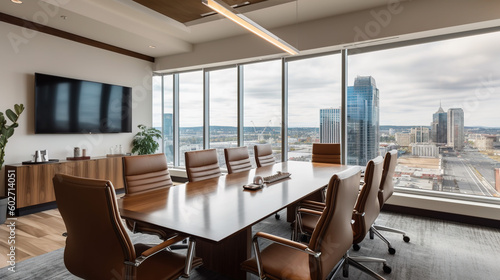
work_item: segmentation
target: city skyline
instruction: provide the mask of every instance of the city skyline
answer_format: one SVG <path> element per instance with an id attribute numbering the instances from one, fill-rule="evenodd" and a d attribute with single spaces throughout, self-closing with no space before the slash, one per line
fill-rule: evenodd
<path id="1" fill-rule="evenodd" d="M 432 121 L 432 116 L 440 104 L 446 108 L 463 108 L 465 117 L 465 126 L 500 128 L 496 111 L 497 104 L 500 104 L 500 71 L 496 65 L 500 65 L 500 56 L 495 46 L 500 45 L 500 33 L 497 32 L 417 45 L 358 54 L 349 56 L 348 86 L 352 86 L 356 76 L 373 76 L 377 81 L 377 85 L 381 92 L 380 101 L 380 125 L 428 126 Z M 300 104 L 301 108 L 289 107 L 289 127 L 319 127 L 319 103 L 322 108 L 338 108 L 340 104 L 340 54 L 333 54 L 302 60 L 289 62 L 289 103 Z M 245 69 L 254 67 L 255 71 L 245 71 L 246 94 L 252 95 L 251 100 L 245 100 L 245 126 L 252 126 L 252 119 L 257 127 L 265 126 L 269 120 L 273 120 L 272 126 L 280 126 L 281 109 L 276 109 L 276 101 L 281 99 L 281 62 L 278 60 L 245 65 Z M 226 93 L 231 97 L 235 94 L 236 68 L 233 68 L 234 75 L 224 75 L 218 83 L 220 87 L 214 90 Z M 236 104 L 218 98 L 217 102 L 223 102 L 226 108 L 236 108 Z M 199 119 L 191 121 L 187 119 L 183 121 L 186 126 L 199 126 Z M 230 120 L 221 118 L 219 123 L 211 122 L 211 125 L 226 126 Z M 187 83 L 198 83 L 201 89 L 202 80 L 192 81 L 183 80 Z M 187 93 L 180 98 L 190 104 Z M 155 104 L 154 111 L 161 109 L 161 105 Z M 249 108 L 259 108 L 258 112 L 253 113 Z M 185 84 L 184 89 L 190 89 Z"/>

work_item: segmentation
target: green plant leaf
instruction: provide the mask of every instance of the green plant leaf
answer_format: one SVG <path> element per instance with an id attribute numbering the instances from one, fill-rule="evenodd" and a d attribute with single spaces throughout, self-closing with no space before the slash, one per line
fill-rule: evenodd
<path id="1" fill-rule="evenodd" d="M 21 114 L 24 110 L 25 109 L 23 104 L 15 104 L 14 107 L 15 111 L 18 116 L 21 115 Z"/>
<path id="2" fill-rule="evenodd" d="M 0 134 L 0 147 L 3 148 L 4 148 L 7 142 L 7 140 L 3 134 L 3 132 L 1 136 Z"/>
<path id="3" fill-rule="evenodd" d="M 14 127 L 10 126 L 12 127 L 10 127 L 5 130 L 5 134 L 4 135 L 6 139 L 7 137 L 7 139 L 11 137 L 14 133 Z"/>
<path id="4" fill-rule="evenodd" d="M 18 115 L 14 113 L 11 109 L 7 109 L 6 112 L 7 117 L 13 122 L 16 122 L 18 118 Z"/>
<path id="5" fill-rule="evenodd" d="M 132 153 L 136 153 L 140 155 L 147 154 L 151 154 L 157 151 L 159 144 L 156 139 L 161 139 L 162 135 L 160 130 L 151 127 L 149 128 L 146 126 L 141 124 L 137 126 L 143 131 L 138 132 L 134 137 L 132 143 L 133 146 Z"/>

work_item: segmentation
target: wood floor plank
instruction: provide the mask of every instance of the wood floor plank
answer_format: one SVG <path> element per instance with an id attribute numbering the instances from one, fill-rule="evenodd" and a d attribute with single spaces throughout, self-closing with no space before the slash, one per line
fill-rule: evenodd
<path id="1" fill-rule="evenodd" d="M 53 209 L 42 212 L 18 217 L 16 221 L 15 239 L 16 253 L 16 262 L 18 262 L 43 254 L 65 247 L 65 238 L 61 234 L 66 231 L 64 223 L 58 209 Z M 7 242 L 10 234 L 10 230 L 6 225 L 0 228 L 0 268 L 8 266 L 7 260 L 7 256 L 10 246 Z"/>

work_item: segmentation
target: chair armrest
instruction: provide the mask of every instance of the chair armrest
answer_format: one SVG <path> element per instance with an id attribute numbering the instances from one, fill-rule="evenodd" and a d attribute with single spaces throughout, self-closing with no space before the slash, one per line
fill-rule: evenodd
<path id="1" fill-rule="evenodd" d="M 322 208 L 326 207 L 326 204 L 323 202 L 316 201 L 310 200 L 304 200 L 302 201 L 301 201 L 299 206 L 309 206 L 324 207 Z"/>
<path id="2" fill-rule="evenodd" d="M 158 253 L 166 248 L 187 238 L 187 236 L 179 235 L 176 236 L 165 241 L 145 251 L 138 257 L 133 261 L 126 261 L 125 264 L 130 265 L 137 267 L 142 264 L 145 260 L 154 255 Z"/>
<path id="3" fill-rule="evenodd" d="M 305 201 L 301 201 L 297 207 L 297 209 L 302 209 L 306 208 L 311 209 L 318 211 L 323 211 L 326 206 L 325 203 L 319 202 L 318 201 L 304 200 Z"/>
<path id="4" fill-rule="evenodd" d="M 262 238 L 267 239 L 276 243 L 277 244 L 285 246 L 294 249 L 307 253 L 313 256 L 318 259 L 322 252 L 315 252 L 308 247 L 307 245 L 280 237 L 262 232 L 258 232 L 254 235 L 252 243 L 255 255 L 255 258 L 257 266 L 259 279 L 265 279 L 264 274 L 261 255 L 258 243 L 258 237 Z"/>
<path id="5" fill-rule="evenodd" d="M 176 236 L 165 241 L 145 251 L 141 254 L 141 256 L 148 257 L 170 246 L 183 240 L 187 238 L 187 236 L 179 235 Z"/>
<path id="6" fill-rule="evenodd" d="M 292 239 L 298 242 L 299 234 L 304 234 L 302 219 L 304 213 L 306 215 L 321 216 L 323 212 L 322 213 L 323 209 L 318 210 L 314 210 L 306 208 L 298 208 L 296 211 L 296 219 L 294 225 L 294 229 L 292 235 Z"/>
<path id="7" fill-rule="evenodd" d="M 299 213 L 303 213 L 317 216 L 321 216 L 323 212 L 321 211 L 314 210 L 305 208 L 301 208 L 296 211 Z"/>
<path id="8" fill-rule="evenodd" d="M 257 232 L 254 237 L 254 242 L 256 242 L 257 238 L 264 238 L 274 242 L 278 244 L 286 246 L 291 248 L 294 249 L 305 252 L 318 258 L 321 254 L 321 252 L 315 252 L 308 247 L 307 245 L 284 238 L 270 234 L 262 232 Z"/>

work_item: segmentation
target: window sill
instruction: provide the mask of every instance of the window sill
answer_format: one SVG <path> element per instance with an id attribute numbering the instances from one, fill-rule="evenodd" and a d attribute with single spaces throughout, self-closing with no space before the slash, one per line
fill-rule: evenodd
<path id="1" fill-rule="evenodd" d="M 440 196 L 432 196 L 420 194 L 403 192 L 395 192 L 387 202 L 387 206 L 391 206 L 402 207 L 425 210 L 429 212 L 438 212 L 446 214 L 465 216 L 473 217 L 481 219 L 496 220 L 498 221 L 500 216 L 500 204 L 496 203 L 490 203 L 478 201 L 473 201 L 451 198 Z M 418 215 L 418 210 L 414 213 Z"/>

